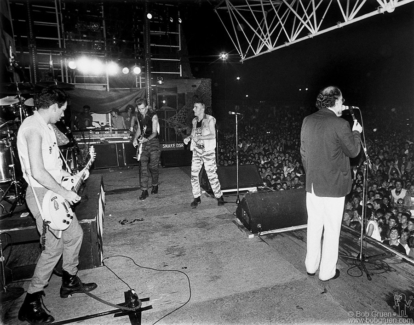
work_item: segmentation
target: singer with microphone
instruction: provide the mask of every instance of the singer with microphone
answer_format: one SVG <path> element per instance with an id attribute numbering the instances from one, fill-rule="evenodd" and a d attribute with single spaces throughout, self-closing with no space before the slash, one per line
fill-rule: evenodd
<path id="1" fill-rule="evenodd" d="M 329 86 L 321 91 L 317 97 L 316 106 L 320 110 L 306 117 L 303 122 L 301 132 L 301 145 L 300 150 L 306 177 L 306 203 L 308 216 L 307 235 L 307 251 L 305 263 L 308 275 L 314 276 L 319 268 L 319 279 L 323 281 L 333 280 L 339 277 L 340 273 L 336 268 L 338 257 L 339 241 L 345 197 L 351 190 L 352 182 L 350 163 L 350 158 L 356 157 L 359 153 L 361 148 L 360 143 L 362 127 L 355 118 L 351 132 L 348 122 L 340 117 L 345 109 L 342 93 L 337 87 Z"/>
<path id="2" fill-rule="evenodd" d="M 191 178 L 192 190 L 194 199 L 190 206 L 195 209 L 201 202 L 201 193 L 199 175 L 203 163 L 213 192 L 218 201 L 218 205 L 224 205 L 224 201 L 219 180 L 217 175 L 216 156 L 215 150 L 216 146 L 216 134 L 215 125 L 216 121 L 214 117 L 205 113 L 205 104 L 199 100 L 195 101 L 193 110 L 196 117 L 192 121 L 192 134 L 184 139 L 185 146 L 191 141 L 190 149 L 192 152 Z"/>

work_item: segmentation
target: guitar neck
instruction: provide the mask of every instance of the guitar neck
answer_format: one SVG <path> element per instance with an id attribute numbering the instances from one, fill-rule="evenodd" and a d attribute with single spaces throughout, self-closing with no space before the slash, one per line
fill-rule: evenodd
<path id="1" fill-rule="evenodd" d="M 90 165 L 91 166 L 93 162 L 93 158 L 91 157 L 87 164 L 84 168 L 80 177 L 78 181 L 74 187 L 74 190 L 77 194 L 83 182 L 85 176 L 85 172 L 90 169 Z"/>

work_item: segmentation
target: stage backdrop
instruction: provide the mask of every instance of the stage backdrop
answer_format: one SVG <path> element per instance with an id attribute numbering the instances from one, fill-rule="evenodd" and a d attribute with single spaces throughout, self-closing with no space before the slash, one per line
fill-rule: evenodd
<path id="1" fill-rule="evenodd" d="M 135 98 L 145 98 L 145 89 L 117 90 L 106 91 L 83 89 L 74 89 L 67 92 L 70 97 L 70 103 L 71 111 L 75 113 L 81 112 L 84 105 L 89 105 L 92 113 L 104 114 L 109 113 L 113 108 L 117 108 L 122 112 L 128 104 L 134 105 Z"/>

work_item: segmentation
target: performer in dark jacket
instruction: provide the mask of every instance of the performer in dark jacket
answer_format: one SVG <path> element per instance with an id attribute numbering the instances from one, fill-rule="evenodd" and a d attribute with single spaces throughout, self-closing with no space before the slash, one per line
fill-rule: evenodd
<path id="1" fill-rule="evenodd" d="M 157 194 L 158 192 L 159 184 L 158 186 L 159 172 L 160 146 L 158 137 L 160 130 L 159 122 L 156 113 L 150 110 L 146 100 L 142 98 L 138 98 L 135 102 L 139 112 L 137 116 L 138 122 L 137 129 L 133 141 L 133 146 L 136 147 L 140 144 L 142 153 L 140 158 L 141 162 L 141 188 L 142 192 L 139 198 L 140 200 L 144 200 L 149 196 L 148 191 L 148 186 L 149 178 L 151 175 L 152 183 L 152 187 L 151 194 Z"/>
<path id="2" fill-rule="evenodd" d="M 339 118 L 344 110 L 342 93 L 337 87 L 331 86 L 322 90 L 318 95 L 316 105 L 319 111 L 305 118 L 303 122 L 301 133 L 301 146 L 300 150 L 306 175 L 306 200 L 308 216 L 306 268 L 309 275 L 314 275 L 319 267 L 319 279 L 325 281 L 339 277 L 339 272 L 336 267 L 338 257 L 339 239 L 345 196 L 351 191 L 352 179 L 349 158 L 356 157 L 360 151 L 360 134 L 363 128 L 356 120 L 351 131 L 349 124 L 346 120 Z M 321 246 L 322 233 L 323 237 L 322 251 Z"/>

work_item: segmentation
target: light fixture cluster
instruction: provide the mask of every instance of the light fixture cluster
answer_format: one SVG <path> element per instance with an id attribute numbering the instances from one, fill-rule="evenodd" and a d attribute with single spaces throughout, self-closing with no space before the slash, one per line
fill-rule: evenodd
<path id="1" fill-rule="evenodd" d="M 177 17 L 172 16 L 168 16 L 168 21 L 171 23 L 177 22 L 178 24 L 182 24 L 182 20 L 179 16 Z M 154 14 L 151 12 L 147 12 L 146 16 L 148 20 L 152 20 L 154 18 Z M 161 17 L 164 15 L 160 15 L 162 16 L 158 19 L 160 19 L 162 20 L 166 18 L 165 17 Z"/>
<path id="2" fill-rule="evenodd" d="M 228 59 L 229 55 L 229 54 L 225 52 L 221 52 L 219 56 L 220 59 L 224 61 L 226 61 Z"/>
<path id="3" fill-rule="evenodd" d="M 139 66 L 135 65 L 131 67 L 124 67 L 121 69 L 117 63 L 112 61 L 104 63 L 103 61 L 97 58 L 92 58 L 83 56 L 77 59 L 69 59 L 67 64 L 70 69 L 75 70 L 75 69 L 84 74 L 100 75 L 106 73 L 109 75 L 114 75 L 118 74 L 120 70 L 125 74 L 127 74 L 131 71 L 138 76 L 141 72 L 141 68 Z"/>

